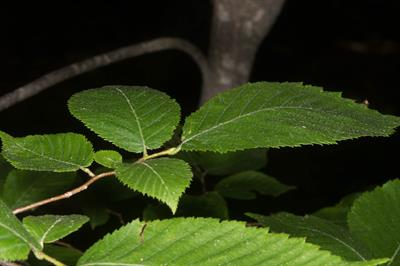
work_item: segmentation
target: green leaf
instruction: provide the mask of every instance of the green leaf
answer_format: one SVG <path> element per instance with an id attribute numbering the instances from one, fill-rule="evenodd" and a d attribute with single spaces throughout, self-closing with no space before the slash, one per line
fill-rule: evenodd
<path id="1" fill-rule="evenodd" d="M 48 244 L 50 245 L 45 245 L 44 251 L 43 252 L 48 255 L 67 265 L 75 265 L 82 254 L 80 251 L 70 247 L 54 245 L 55 244 Z M 39 260 L 35 257 L 31 256 L 28 262 L 30 266 L 54 266 L 54 265 L 44 260 Z"/>
<path id="2" fill-rule="evenodd" d="M 37 172 L 13 169 L 8 175 L 3 188 L 2 197 L 5 203 L 12 209 L 18 208 L 65 192 L 72 186 L 76 178 L 75 173 L 64 173 L 42 172 Z"/>
<path id="3" fill-rule="evenodd" d="M 294 188 L 293 186 L 289 186 L 281 183 L 277 180 L 260 172 L 254 171 L 246 171 L 225 178 L 216 184 L 215 190 L 223 196 L 235 199 L 239 199 L 246 200 L 255 199 L 257 195 L 255 192 L 257 192 L 263 195 L 268 195 L 276 197 Z"/>
<path id="4" fill-rule="evenodd" d="M 178 200 L 190 183 L 192 175 L 190 167 L 187 163 L 181 160 L 172 158 L 158 158 L 134 163 L 132 164 L 122 164 L 116 169 L 117 177 L 120 181 L 129 187 L 142 193 L 155 198 L 167 204 L 171 209 L 174 214 L 178 204 Z"/>
<path id="5" fill-rule="evenodd" d="M 106 206 L 102 203 L 95 204 L 91 203 L 89 204 L 84 204 L 86 205 L 82 207 L 82 213 L 89 217 L 90 221 L 90 225 L 92 229 L 94 229 L 99 226 L 103 225 L 107 223 L 110 217 L 110 214 Z"/>
<path id="6" fill-rule="evenodd" d="M 176 214 L 177 216 L 194 217 L 210 217 L 224 219 L 229 219 L 229 214 L 227 205 L 224 199 L 218 193 L 214 192 L 208 192 L 198 196 L 188 195 L 184 195 L 180 201 L 179 207 Z"/>
<path id="7" fill-rule="evenodd" d="M 250 227 L 246 227 L 244 222 L 226 221 L 221 223 L 216 219 L 206 218 L 176 218 L 167 220 L 144 223 L 137 220 L 106 236 L 87 250 L 78 262 L 78 266 L 102 265 L 213 265 L 314 265 L 376 265 L 387 260 L 378 260 L 367 262 L 345 262 L 340 257 L 332 255 L 328 252 L 319 250 L 317 246 L 306 243 L 302 238 L 288 238 L 288 235 L 268 233 L 266 229 Z"/>
<path id="8" fill-rule="evenodd" d="M 351 206 L 356 198 L 361 195 L 359 194 L 361 193 L 353 193 L 346 196 L 342 199 L 336 205 L 323 208 L 314 213 L 313 214 L 313 215 L 335 223 L 336 224 L 341 225 L 347 228 L 348 227 L 347 222 L 347 216 Z"/>
<path id="9" fill-rule="evenodd" d="M 270 216 L 266 216 L 250 213 L 246 215 L 256 220 L 264 226 L 268 227 L 271 231 L 278 232 L 287 233 L 292 236 L 301 237 L 306 237 L 306 241 L 320 246 L 322 249 L 327 250 L 350 261 L 364 261 L 371 258 L 371 254 L 363 243 L 352 237 L 349 231 L 345 228 L 323 219 L 313 216 L 298 216 L 287 213 L 282 213 Z"/>
<path id="10" fill-rule="evenodd" d="M 146 221 L 160 220 L 169 218 L 173 217 L 172 216 L 171 208 L 170 210 L 166 205 L 154 204 L 149 204 L 144 208 L 143 213 L 143 220 Z"/>
<path id="11" fill-rule="evenodd" d="M 82 135 L 73 133 L 63 133 L 47 135 L 37 135 L 20 138 L 15 138 L 5 133 L 0 131 L 0 137 L 3 143 L 3 148 L 2 155 L 16 168 L 26 170 L 47 171 L 62 172 L 75 171 L 81 168 L 89 166 L 93 160 L 93 151 L 91 143 Z"/>
<path id="12" fill-rule="evenodd" d="M 84 224 L 89 220 L 88 217 L 81 215 L 45 215 L 41 216 L 28 216 L 23 219 L 23 225 L 28 231 L 40 244 L 43 248 L 44 243 L 51 243 L 63 238 L 68 235 L 77 230 Z"/>
<path id="13" fill-rule="evenodd" d="M 0 195 L 1 197 L 1 193 L 3 186 L 4 183 L 8 174 L 13 168 L 4 158 L 0 153 Z"/>
<path id="14" fill-rule="evenodd" d="M 166 94 L 146 87 L 130 86 L 107 86 L 102 88 L 88 90 L 74 94 L 69 100 L 68 104 L 71 114 L 84 123 L 90 129 L 103 138 L 117 146 L 131 152 L 144 152 L 148 149 L 155 149 L 161 147 L 163 143 L 171 138 L 174 130 L 178 124 L 180 119 L 180 108 L 178 104 Z"/>
<path id="15" fill-rule="evenodd" d="M 205 152 L 182 152 L 178 153 L 178 157 L 183 159 L 194 165 L 201 167 L 207 174 L 216 175 L 227 175 L 243 171 L 250 170 L 257 170 L 265 166 L 267 162 L 266 149 L 250 149 L 241 151 L 225 153 Z"/>
<path id="16" fill-rule="evenodd" d="M 400 118 L 381 114 L 376 111 L 368 109 L 364 104 L 357 104 L 350 100 L 342 98 L 340 93 L 334 92 L 323 92 L 321 88 L 312 86 L 306 86 L 299 83 L 277 83 L 259 82 L 246 84 L 234 89 L 222 93 L 213 98 L 186 119 L 183 129 L 181 146 L 183 150 L 212 151 L 223 152 L 260 147 L 291 147 L 309 144 L 333 144 L 341 140 L 356 138 L 364 136 L 387 136 L 394 132 L 394 128 L 400 125 Z"/>
<path id="17" fill-rule="evenodd" d="M 122 158 L 121 154 L 116 151 L 110 150 L 100 150 L 102 151 L 97 151 L 94 155 L 94 160 L 101 165 L 108 168 L 115 169 L 118 165 L 122 164 Z"/>
<path id="18" fill-rule="evenodd" d="M 40 244 L 28 232 L 22 225 L 20 221 L 13 215 L 11 211 L 4 202 L 0 199 L 0 260 L 23 260 L 27 259 L 30 249 L 41 250 Z"/>
<path id="19" fill-rule="evenodd" d="M 365 192 L 355 200 L 353 205 L 348 215 L 348 222 L 351 233 L 365 243 L 370 249 L 376 257 L 388 257 L 391 259 L 389 265 L 400 265 L 400 180 L 397 179 L 386 183 L 381 187 L 377 188 L 371 192 Z"/>

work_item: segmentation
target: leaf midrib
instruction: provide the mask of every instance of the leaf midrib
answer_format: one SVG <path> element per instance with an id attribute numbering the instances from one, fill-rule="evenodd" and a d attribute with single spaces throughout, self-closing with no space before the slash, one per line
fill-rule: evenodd
<path id="1" fill-rule="evenodd" d="M 260 112 L 272 110 L 281 109 L 300 109 L 313 111 L 317 109 L 302 107 L 293 106 L 295 107 L 284 106 L 280 106 L 282 107 L 272 107 L 260 109 L 252 112 L 247 113 L 243 115 L 240 115 L 219 124 L 217 124 L 198 133 L 182 141 L 180 145 L 181 147 L 186 143 L 195 138 L 209 132 L 225 125 L 228 124 L 232 123 L 239 119 L 253 115 Z"/>
<path id="2" fill-rule="evenodd" d="M 142 127 L 134 107 L 130 100 L 122 90 L 118 88 L 115 88 L 115 90 L 119 92 L 124 98 L 128 105 L 135 119 L 135 121 L 137 125 L 140 137 L 142 142 L 143 152 L 146 152 L 147 148 L 143 134 Z"/>
<path id="3" fill-rule="evenodd" d="M 36 152 L 25 147 L 21 145 L 16 141 L 14 141 L 14 144 L 20 148 L 35 155 L 39 157 L 60 163 L 62 163 L 73 166 L 80 168 L 84 166 L 80 165 L 70 162 L 61 160 L 44 155 Z"/>

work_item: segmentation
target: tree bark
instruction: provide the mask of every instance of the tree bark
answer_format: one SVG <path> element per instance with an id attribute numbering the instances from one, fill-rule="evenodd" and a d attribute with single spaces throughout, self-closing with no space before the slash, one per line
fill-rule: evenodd
<path id="1" fill-rule="evenodd" d="M 269 32 L 277 18 L 283 6 L 284 0 L 212 0 L 214 9 L 213 14 L 208 57 L 209 69 L 209 76 L 204 79 L 205 81 L 202 89 L 201 104 L 217 93 L 222 91 L 242 84 L 248 81 L 259 45 Z"/>

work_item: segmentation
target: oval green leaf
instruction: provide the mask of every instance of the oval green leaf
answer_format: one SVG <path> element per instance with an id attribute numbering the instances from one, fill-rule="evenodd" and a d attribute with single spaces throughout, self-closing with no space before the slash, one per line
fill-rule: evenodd
<path id="1" fill-rule="evenodd" d="M 355 200 L 348 214 L 348 222 L 351 233 L 365 243 L 376 257 L 386 257 L 390 258 L 390 265 L 400 265 L 400 180 L 397 179 L 386 183 L 381 187 L 379 187 L 370 192 L 365 192 Z"/>
<path id="2" fill-rule="evenodd" d="M 228 221 L 220 222 L 216 219 L 208 218 L 176 218 L 167 220 L 145 223 L 136 220 L 100 240 L 85 252 L 78 262 L 77 266 L 112 265 L 202 265 L 206 266 L 223 265 L 269 265 L 273 266 L 280 265 L 338 265 L 342 266 L 349 265 L 377 265 L 387 260 L 379 260 L 363 262 L 346 262 L 339 257 L 331 254 L 327 251 L 319 250 L 318 246 L 306 243 L 303 238 L 288 238 L 288 235 L 270 233 L 264 228 L 247 227 L 243 222 Z"/>
<path id="3" fill-rule="evenodd" d="M 101 137 L 119 147 L 132 152 L 146 152 L 147 149 L 155 149 L 161 147 L 165 142 L 171 138 L 174 130 L 178 124 L 180 119 L 180 108 L 178 104 L 166 94 L 146 87 L 132 86 L 105 86 L 105 87 L 83 91 L 75 94 L 69 99 L 68 106 L 72 115 L 82 122 L 90 129 Z"/>
<path id="4" fill-rule="evenodd" d="M 185 190 L 189 185 L 191 180 L 192 174 L 190 167 L 187 163 L 181 160 L 172 158 L 158 158 L 149 160 L 133 163 L 135 164 L 121 164 L 116 170 L 116 175 L 118 179 L 129 187 L 151 197 L 153 197 L 167 204 L 175 214 L 179 199 Z"/>
<path id="5" fill-rule="evenodd" d="M 122 163 L 122 158 L 121 154 L 116 151 L 110 150 L 99 150 L 101 151 L 97 151 L 94 155 L 94 160 L 101 165 L 105 167 L 113 169 L 117 167 L 118 165 Z"/>
<path id="6" fill-rule="evenodd" d="M 84 224 L 89 220 L 88 217 L 81 215 L 45 215 L 41 216 L 28 216 L 23 219 L 23 225 L 28 231 L 40 244 L 43 248 L 44 243 L 51 243 L 63 238 L 68 235 L 77 230 Z"/>
<path id="7" fill-rule="evenodd" d="M 19 138 L 15 138 L 5 133 L 0 131 L 0 137 L 2 141 L 2 155 L 16 168 L 24 170 L 46 171 L 63 172 L 74 171 L 89 166 L 93 160 L 93 149 L 91 144 L 83 135 L 72 133 L 64 133 L 44 135 L 36 135 Z"/>
<path id="8" fill-rule="evenodd" d="M 65 192 L 72 186 L 76 178 L 75 173 L 63 173 L 45 172 L 27 171 L 14 169 L 9 173 L 5 182 L 1 196 L 4 202 L 12 209 L 18 208 Z"/>
<path id="9" fill-rule="evenodd" d="M 294 188 L 293 186 L 289 186 L 282 183 L 272 177 L 268 176 L 263 173 L 255 171 L 246 171 L 225 178 L 216 184 L 215 190 L 223 196 L 229 198 L 246 200 L 255 199 L 257 195 L 256 192 L 263 195 L 267 195 L 276 197 Z"/>
<path id="10" fill-rule="evenodd" d="M 333 144 L 337 141 L 365 136 L 387 136 L 394 132 L 394 128 L 400 125 L 400 118 L 381 114 L 376 111 L 368 109 L 365 105 L 356 103 L 348 99 L 341 98 L 341 94 L 336 92 L 323 92 L 321 88 L 312 86 L 306 86 L 299 83 L 277 83 L 259 82 L 246 84 L 237 88 L 222 93 L 213 98 L 186 119 L 183 130 L 181 147 L 185 150 L 210 151 L 223 152 L 261 147 L 272 147 L 297 146 L 309 144 Z"/>
<path id="11" fill-rule="evenodd" d="M 27 230 L 23 227 L 22 223 L 13 215 L 11 211 L 4 202 L 0 198 L 0 261 L 3 260 L 9 261 L 14 260 L 26 260 L 31 249 L 41 250 L 41 246 L 35 238 L 29 234 Z"/>

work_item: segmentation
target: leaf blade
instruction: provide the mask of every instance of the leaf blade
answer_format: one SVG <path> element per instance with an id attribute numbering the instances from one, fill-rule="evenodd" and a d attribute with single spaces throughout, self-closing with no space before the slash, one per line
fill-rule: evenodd
<path id="1" fill-rule="evenodd" d="M 99 150 L 101 151 L 97 151 L 94 155 L 94 160 L 101 165 L 108 168 L 113 169 L 117 167 L 118 165 L 122 163 L 122 158 L 121 154 L 116 151 L 110 150 Z"/>
<path id="2" fill-rule="evenodd" d="M 63 193 L 72 186 L 76 178 L 75 173 L 64 173 L 42 172 L 27 171 L 14 169 L 9 173 L 5 182 L 1 196 L 4 202 L 12 209 L 18 208 L 41 200 L 53 196 Z"/>
<path id="3" fill-rule="evenodd" d="M 91 143 L 82 135 L 74 133 L 64 133 L 41 135 L 35 135 L 19 138 L 15 138 L 9 135 L 4 132 L 0 131 L 0 137 L 3 143 L 2 154 L 15 168 L 25 170 L 45 171 L 64 172 L 74 171 L 89 166 L 93 160 L 93 149 Z"/>
<path id="4" fill-rule="evenodd" d="M 284 184 L 280 182 L 274 178 L 257 171 L 245 171 L 227 177 L 223 179 L 216 184 L 215 189 L 218 193 L 225 197 L 236 199 L 247 200 L 255 199 L 257 195 L 255 192 L 257 192 L 263 195 L 267 195 L 276 197 L 294 188 L 293 186 L 289 186 Z"/>
<path id="5" fill-rule="evenodd" d="M 346 228 L 334 224 L 326 220 L 313 216 L 298 216 L 288 213 L 281 213 L 269 216 L 259 215 L 260 214 L 249 213 L 248 216 L 258 221 L 258 222 L 276 232 L 288 233 L 292 236 L 301 237 L 306 237 L 307 242 L 319 245 L 322 249 L 327 250 L 350 261 L 364 261 L 372 257 L 369 250 L 361 242 L 354 238 Z"/>
<path id="6" fill-rule="evenodd" d="M 88 90 L 74 94 L 68 101 L 68 107 L 72 115 L 82 122 L 91 130 L 104 139 L 123 149 L 133 152 L 144 152 L 148 149 L 154 149 L 158 148 L 166 141 L 170 139 L 180 119 L 180 107 L 176 102 L 164 93 L 147 87 L 131 86 L 106 86 L 101 88 Z"/>
<path id="7" fill-rule="evenodd" d="M 220 222 L 216 219 L 192 218 L 177 218 L 167 220 L 144 223 L 136 220 L 103 238 L 86 251 L 78 262 L 78 266 L 101 265 L 159 265 L 163 264 L 176 265 L 304 265 L 375 265 L 385 260 L 352 263 L 344 261 L 328 252 L 318 250 L 318 247 L 304 242 L 304 239 L 294 238 L 289 239 L 287 235 L 268 233 L 265 229 L 245 227 L 245 223 L 229 221 Z"/>
<path id="8" fill-rule="evenodd" d="M 348 221 L 350 232 L 364 242 L 376 256 L 385 256 L 390 258 L 390 265 L 400 265 L 400 180 L 396 179 L 388 182 L 382 186 L 377 188 L 370 192 L 366 192 L 360 195 L 354 202 L 348 214 Z"/>
<path id="9" fill-rule="evenodd" d="M 133 164 L 121 164 L 116 170 L 116 175 L 118 179 L 129 187 L 142 193 L 155 198 L 167 204 L 175 214 L 179 198 L 190 183 L 192 175 L 189 164 L 181 160 L 172 158 L 158 158 L 135 163 Z"/>
<path id="10" fill-rule="evenodd" d="M 88 217 L 81 215 L 45 215 L 41 216 L 28 216 L 23 219 L 23 224 L 30 234 L 35 237 L 43 248 L 44 243 L 51 243 L 56 241 L 68 235 L 77 230 L 84 224 L 89 221 Z"/>
<path id="11" fill-rule="evenodd" d="M 27 231 L 22 225 L 20 221 L 13 215 L 11 211 L 4 202 L 0 198 L 0 260 L 21 260 L 27 259 L 29 253 L 31 248 L 38 250 L 41 250 L 41 246 Z"/>
<path id="12" fill-rule="evenodd" d="M 339 93 L 323 92 L 320 88 L 312 86 L 304 86 L 298 83 L 275 83 L 260 82 L 246 84 L 237 88 L 219 94 L 186 119 L 183 129 L 181 146 L 183 150 L 212 151 L 223 152 L 262 147 L 274 147 L 297 146 L 311 144 L 335 144 L 337 141 L 365 136 L 386 136 L 393 133 L 395 127 L 399 126 L 400 118 L 386 115 L 382 115 L 375 111 L 367 109 L 364 105 L 356 104 L 350 100 L 341 98 Z"/>

